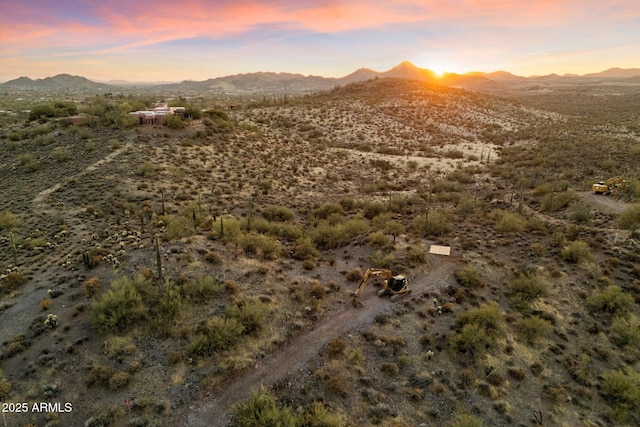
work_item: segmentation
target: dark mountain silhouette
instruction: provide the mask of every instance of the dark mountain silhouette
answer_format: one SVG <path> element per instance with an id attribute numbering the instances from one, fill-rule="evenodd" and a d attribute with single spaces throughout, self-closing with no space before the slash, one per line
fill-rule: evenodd
<path id="1" fill-rule="evenodd" d="M 505 71 L 486 72 L 474 72 L 462 74 L 448 73 L 439 78 L 432 70 L 418 67 L 410 62 L 405 61 L 387 71 L 380 72 L 365 68 L 361 68 L 346 76 L 339 78 L 331 78 L 282 72 L 258 72 L 238 74 L 199 81 L 186 80 L 179 83 L 157 84 L 146 84 L 160 90 L 232 93 L 305 93 L 330 89 L 334 87 L 375 78 L 397 78 L 418 80 L 441 85 L 466 88 L 472 90 L 490 90 L 530 84 L 572 84 L 589 83 L 596 79 L 603 80 L 634 82 L 640 79 L 640 69 L 630 69 L 612 68 L 599 73 L 588 74 L 583 76 L 549 74 L 551 75 L 524 77 L 515 75 Z M 22 77 L 6 82 L 0 86 L 4 88 L 77 89 L 94 89 L 115 90 L 118 86 L 135 85 L 143 85 L 139 82 L 112 81 L 118 85 L 94 82 L 84 77 L 60 74 L 56 76 L 33 80 L 28 77 Z"/>
<path id="2" fill-rule="evenodd" d="M 57 74 L 59 75 L 33 80 L 27 77 L 22 77 L 6 82 L 1 86 L 6 87 L 44 88 L 52 89 L 61 88 L 94 89 L 106 89 L 114 87 L 109 85 L 92 81 L 84 77 L 65 74 Z"/>

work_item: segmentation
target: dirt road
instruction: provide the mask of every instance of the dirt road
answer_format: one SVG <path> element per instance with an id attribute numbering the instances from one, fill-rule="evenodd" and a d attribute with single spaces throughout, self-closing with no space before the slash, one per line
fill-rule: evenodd
<path id="1" fill-rule="evenodd" d="M 329 341 L 337 336 L 362 329 L 379 314 L 395 307 L 387 298 L 380 298 L 370 289 L 362 299 L 365 306 L 355 309 L 349 304 L 328 315 L 313 330 L 294 339 L 284 348 L 270 355 L 253 368 L 218 391 L 207 401 L 202 403 L 186 416 L 185 426 L 196 427 L 229 426 L 231 419 L 231 406 L 247 399 L 251 390 L 261 384 L 268 387 L 279 379 L 297 374 L 306 366 L 307 362 L 320 352 Z M 416 298 L 425 293 L 443 289 L 453 281 L 452 272 L 458 267 L 454 258 L 437 257 L 429 271 L 411 280 L 412 298 Z"/>

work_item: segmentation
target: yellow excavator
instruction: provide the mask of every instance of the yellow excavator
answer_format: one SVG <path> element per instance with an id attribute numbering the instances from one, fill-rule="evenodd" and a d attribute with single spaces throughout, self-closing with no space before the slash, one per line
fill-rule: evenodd
<path id="1" fill-rule="evenodd" d="M 402 297 L 410 294 L 411 290 L 408 287 L 408 279 L 401 275 L 396 275 L 394 276 L 391 270 L 374 268 L 369 268 L 364 274 L 362 280 L 353 295 L 352 303 L 355 308 L 363 304 L 358 299 L 364 290 L 368 281 L 372 277 L 382 279 L 382 289 L 378 291 L 378 296 L 382 296 L 386 294 L 391 294 L 391 300 L 395 302 Z"/>
<path id="2" fill-rule="evenodd" d="M 626 180 L 620 176 L 610 178 L 605 181 L 601 181 L 592 185 L 592 193 L 597 194 L 607 195 L 618 190 L 623 189 L 626 185 Z"/>

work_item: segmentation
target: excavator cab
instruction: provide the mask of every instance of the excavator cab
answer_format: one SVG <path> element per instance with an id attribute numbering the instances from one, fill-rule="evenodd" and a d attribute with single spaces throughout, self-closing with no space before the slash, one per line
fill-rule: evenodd
<path id="1" fill-rule="evenodd" d="M 407 287 L 408 281 L 404 276 L 400 275 L 397 275 L 388 280 L 388 286 L 391 291 L 396 293 L 401 291 Z"/>
<path id="2" fill-rule="evenodd" d="M 391 294 L 391 300 L 395 302 L 395 301 L 404 296 L 408 295 L 412 292 L 408 287 L 408 279 L 401 275 L 393 276 L 390 270 L 371 268 L 364 273 L 362 281 L 353 295 L 352 304 L 356 307 L 363 304 L 359 301 L 359 297 L 363 292 L 369 278 L 374 277 L 382 280 L 382 288 L 378 292 L 378 296 L 382 296 L 387 294 Z"/>

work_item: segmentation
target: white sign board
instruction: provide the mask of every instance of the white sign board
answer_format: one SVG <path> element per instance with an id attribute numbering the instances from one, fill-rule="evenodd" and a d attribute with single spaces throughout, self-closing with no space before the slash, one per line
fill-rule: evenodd
<path id="1" fill-rule="evenodd" d="M 449 246 L 431 245 L 429 253 L 434 254 L 449 256 L 450 255 L 451 247 Z"/>

